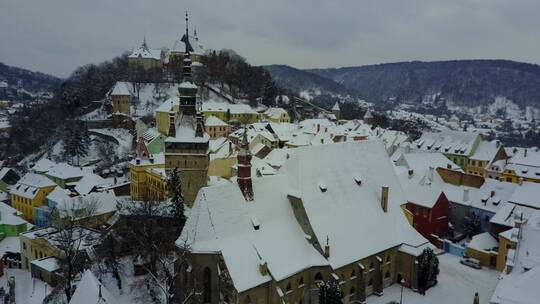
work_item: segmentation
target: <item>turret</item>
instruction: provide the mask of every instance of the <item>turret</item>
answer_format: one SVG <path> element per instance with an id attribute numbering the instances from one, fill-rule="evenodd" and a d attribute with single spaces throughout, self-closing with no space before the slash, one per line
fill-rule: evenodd
<path id="1" fill-rule="evenodd" d="M 253 191 L 251 176 L 251 159 L 252 157 L 249 148 L 249 144 L 247 138 L 247 128 L 245 128 L 242 140 L 238 154 L 237 159 L 238 160 L 237 164 L 238 170 L 237 175 L 237 179 L 239 187 L 246 201 L 252 201 L 254 196 Z"/>

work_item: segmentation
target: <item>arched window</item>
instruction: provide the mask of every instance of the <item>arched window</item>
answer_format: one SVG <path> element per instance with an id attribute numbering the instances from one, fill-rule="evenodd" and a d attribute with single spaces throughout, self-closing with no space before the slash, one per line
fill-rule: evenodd
<path id="1" fill-rule="evenodd" d="M 321 273 L 320 272 L 316 272 L 318 273 L 315 275 L 315 281 L 323 281 L 323 277 Z"/>
<path id="2" fill-rule="evenodd" d="M 203 272 L 203 299 L 204 303 L 207 303 L 211 302 L 211 294 L 212 290 L 211 281 L 211 270 L 207 267 L 206 267 Z"/>
<path id="3" fill-rule="evenodd" d="M 301 277 L 298 282 L 298 287 L 300 288 L 304 286 L 304 281 L 303 277 Z"/>
<path id="4" fill-rule="evenodd" d="M 389 255 L 387 255 L 386 260 L 386 262 L 390 262 L 391 260 L 391 256 Z"/>
<path id="5" fill-rule="evenodd" d="M 372 260 L 370 263 L 369 269 L 371 269 L 369 270 L 374 269 L 374 264 Z"/>
<path id="6" fill-rule="evenodd" d="M 291 288 L 291 284 L 289 281 L 286 286 L 286 290 L 287 292 L 291 291 L 292 287 Z"/>
<path id="7" fill-rule="evenodd" d="M 351 279 L 354 278 L 355 278 L 356 274 L 355 270 L 353 269 L 351 272 Z"/>
<path id="8" fill-rule="evenodd" d="M 248 294 L 244 300 L 244 304 L 252 304 L 252 302 L 250 297 Z"/>
<path id="9" fill-rule="evenodd" d="M 350 296 L 353 296 L 355 293 L 355 288 L 353 287 L 351 287 L 349 292 Z"/>
<path id="10" fill-rule="evenodd" d="M 368 286 L 372 286 L 373 285 L 373 281 L 371 278 L 368 282 Z"/>

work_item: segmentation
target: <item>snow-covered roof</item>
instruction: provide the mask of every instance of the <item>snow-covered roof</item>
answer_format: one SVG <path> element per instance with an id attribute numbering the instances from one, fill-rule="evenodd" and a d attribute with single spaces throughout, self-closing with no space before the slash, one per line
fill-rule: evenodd
<path id="1" fill-rule="evenodd" d="M 0 256 L 5 256 L 3 255 L 7 252 L 20 253 L 20 240 L 18 236 L 15 236 L 11 237 L 6 237 L 0 241 Z"/>
<path id="2" fill-rule="evenodd" d="M 535 211 L 529 218 L 526 224 L 522 226 L 521 237 L 518 242 L 517 247 L 513 254 L 508 253 L 507 264 L 513 266 L 511 273 L 502 275 L 501 278 L 491 299 L 491 303 L 504 304 L 522 304 L 537 303 L 540 296 L 540 292 L 538 288 L 538 282 L 540 279 L 540 211 Z"/>
<path id="3" fill-rule="evenodd" d="M 90 215 L 99 215 L 115 211 L 117 210 L 117 203 L 116 196 L 112 190 L 107 191 L 99 192 L 94 192 L 84 195 L 73 197 L 57 202 L 56 208 L 62 212 L 70 213 L 74 212 L 75 216 L 79 210 L 91 208 L 94 213 Z"/>
<path id="4" fill-rule="evenodd" d="M 476 235 L 472 237 L 471 241 L 467 244 L 467 247 L 478 251 L 484 251 L 488 252 L 494 250 L 492 249 L 498 247 L 498 243 L 497 239 L 492 236 L 489 232 L 485 232 Z"/>
<path id="5" fill-rule="evenodd" d="M 81 279 L 77 285 L 75 290 L 69 303 L 72 304 L 116 304 L 118 303 L 115 297 L 111 293 L 96 277 L 91 270 L 86 270 L 83 274 Z"/>
<path id="6" fill-rule="evenodd" d="M 436 152 L 441 152 L 447 154 L 451 154 L 468 156 L 473 152 L 474 144 L 479 135 L 478 133 L 446 130 L 438 133 L 432 132 L 424 132 L 420 138 L 414 142 L 416 148 L 420 150 Z"/>
<path id="7" fill-rule="evenodd" d="M 266 116 L 275 119 L 280 119 L 282 115 L 287 114 L 287 111 L 282 108 L 278 107 L 270 107 L 272 108 L 268 108 L 264 113 Z"/>
<path id="8" fill-rule="evenodd" d="M 332 108 L 332 111 L 340 111 L 340 109 L 339 102 L 336 102 Z"/>
<path id="9" fill-rule="evenodd" d="M 178 142 L 201 143 L 206 143 L 210 140 L 210 136 L 205 132 L 203 131 L 203 137 L 196 136 L 196 117 L 189 115 L 182 115 L 176 128 L 176 132 L 175 137 L 167 137 L 165 141 L 168 142 Z"/>
<path id="10" fill-rule="evenodd" d="M 61 188 L 60 186 L 56 186 L 52 192 L 47 195 L 47 199 L 57 203 L 65 199 L 71 198 L 70 197 L 71 192 L 69 190 Z"/>
<path id="11" fill-rule="evenodd" d="M 56 165 L 56 163 L 46 158 L 42 158 L 32 166 L 31 170 L 35 172 L 40 173 L 46 172 Z"/>
<path id="12" fill-rule="evenodd" d="M 296 149 L 292 149 L 285 148 L 281 149 L 273 149 L 267 156 L 262 159 L 271 166 L 276 169 L 279 169 L 290 157 L 294 152 L 295 154 Z"/>
<path id="13" fill-rule="evenodd" d="M 113 95 L 122 96 L 128 96 L 132 95 L 130 91 L 128 86 L 129 84 L 125 82 L 118 81 L 113 88 L 110 95 L 113 96 Z"/>
<path id="14" fill-rule="evenodd" d="M 507 202 L 514 192 L 518 185 L 514 183 L 507 182 L 503 182 L 498 180 L 486 178 L 484 183 L 471 197 L 471 206 L 475 208 L 484 210 L 496 213 L 502 205 L 502 203 Z"/>
<path id="15" fill-rule="evenodd" d="M 202 102 L 202 112 L 225 112 L 229 111 L 232 114 L 258 114 L 254 109 L 247 104 L 241 103 L 234 104 L 223 102 L 216 101 L 212 99 Z"/>
<path id="16" fill-rule="evenodd" d="M 217 117 L 212 115 L 211 115 L 206 119 L 205 124 L 205 126 L 227 126 L 227 123 L 226 123 Z"/>
<path id="17" fill-rule="evenodd" d="M 161 50 L 159 49 L 151 49 L 147 46 L 146 41 L 144 41 L 139 48 L 135 49 L 129 56 L 128 54 L 128 58 L 147 58 L 151 59 L 160 60 L 161 58 Z"/>
<path id="18" fill-rule="evenodd" d="M 179 105 L 179 98 L 170 98 L 165 101 L 159 106 L 155 109 L 155 112 L 165 112 L 169 113 L 173 111 L 173 107 Z"/>
<path id="19" fill-rule="evenodd" d="M 517 186 L 512 194 L 508 200 L 516 204 L 524 206 L 528 206 L 536 209 L 540 209 L 540 184 L 531 182 L 523 182 L 522 184 Z"/>
<path id="20" fill-rule="evenodd" d="M 49 272 L 53 272 L 58 270 L 61 268 L 58 259 L 55 257 L 46 257 L 44 258 L 43 258 L 31 261 L 31 264 L 45 270 Z"/>
<path id="21" fill-rule="evenodd" d="M 502 145 L 498 140 L 495 140 L 491 141 L 481 141 L 477 149 L 473 155 L 469 158 L 476 160 L 489 161 L 495 160 L 494 159 L 499 149 L 502 149 Z"/>
<path id="22" fill-rule="evenodd" d="M 21 217 L 19 216 L 23 214 L 21 212 L 6 204 L 0 202 L 0 225 L 18 225 L 27 224 L 28 222 Z"/>
<path id="23" fill-rule="evenodd" d="M 89 172 L 89 169 L 85 169 L 82 167 L 75 167 L 70 165 L 66 163 L 60 163 L 56 164 L 48 170 L 45 174 L 49 176 L 61 179 L 65 179 L 76 178 L 82 177 Z"/>
<path id="24" fill-rule="evenodd" d="M 10 188 L 11 195 L 12 194 L 27 198 L 32 199 L 36 196 L 39 190 L 43 188 L 55 186 L 56 185 L 53 181 L 46 177 L 42 175 L 31 173 L 27 173 L 19 180 L 17 184 Z"/>
<path id="25" fill-rule="evenodd" d="M 95 188 L 108 184 L 108 183 L 105 179 L 98 175 L 91 173 L 87 173 L 89 174 L 84 175 L 82 179 L 76 182 L 75 188 L 74 188 L 80 195 L 84 195 L 89 193 Z"/>
<path id="26" fill-rule="evenodd" d="M 254 201 L 246 202 L 238 186 L 234 184 L 201 188 L 181 236 L 176 240 L 179 246 L 189 245 L 194 253 L 221 253 L 236 289 L 240 292 L 273 280 L 279 281 L 309 267 L 328 265 L 335 269 L 390 248 L 406 243 L 416 248 L 428 242 L 407 223 L 400 207 L 405 201 L 405 196 L 395 175 L 383 146 L 377 141 L 358 142 L 298 148 L 276 175 L 253 179 Z M 311 244 L 292 211 L 291 204 L 297 204 L 304 209 L 312 231 L 311 242 L 324 246 L 328 238 L 331 254 L 327 259 Z M 381 208 L 380 197 L 382 184 L 389 187 L 388 213 Z M 258 270 L 260 263 L 267 263 L 269 274 L 263 275 Z M 362 242 L 351 241 L 350 231 L 354 231 L 354 237 Z M 360 183 L 354 179 L 360 175 L 366 178 Z M 320 184 L 325 184 L 326 191 L 320 191 Z M 258 224 L 255 229 L 253 218 Z"/>

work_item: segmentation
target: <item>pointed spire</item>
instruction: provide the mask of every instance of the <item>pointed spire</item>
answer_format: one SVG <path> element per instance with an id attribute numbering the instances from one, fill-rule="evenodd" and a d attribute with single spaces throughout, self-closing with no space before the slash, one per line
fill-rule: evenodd
<path id="1" fill-rule="evenodd" d="M 194 28 L 194 37 L 196 41 L 198 41 L 197 30 L 195 26 Z"/>
<path id="2" fill-rule="evenodd" d="M 247 125 L 244 129 L 244 132 L 239 151 L 237 157 L 237 163 L 238 170 L 237 175 L 237 179 L 239 187 L 246 201 L 252 201 L 254 197 L 251 176 L 251 154 L 249 148 L 249 143 L 247 137 Z"/>
<path id="3" fill-rule="evenodd" d="M 144 50 L 149 50 L 146 39 L 145 35 L 143 38 L 143 42 L 141 46 Z"/>

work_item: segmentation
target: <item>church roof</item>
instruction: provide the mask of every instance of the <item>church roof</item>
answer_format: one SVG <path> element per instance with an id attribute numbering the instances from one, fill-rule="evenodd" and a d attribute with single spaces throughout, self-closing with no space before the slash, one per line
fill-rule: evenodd
<path id="1" fill-rule="evenodd" d="M 307 268 L 318 266 L 329 266 L 335 269 L 388 249 L 407 244 L 417 247 L 428 242 L 408 224 L 399 206 L 405 202 L 405 197 L 383 146 L 377 141 L 365 141 L 330 145 L 312 146 L 296 149 L 277 174 L 253 179 L 253 201 L 246 202 L 237 184 L 228 184 L 202 188 L 198 195 L 182 234 L 177 241 L 178 246 L 190 245 L 194 253 L 221 253 L 236 289 L 241 292 L 272 280 L 279 281 Z M 314 235 L 306 235 L 292 211 L 293 201 L 302 204 Z M 390 188 L 388 212 L 382 210 L 380 200 L 382 184 Z M 326 259 L 311 242 L 325 246 L 327 239 L 332 253 Z M 266 262 L 270 273 L 265 276 L 259 272 L 259 265 Z M 354 241 L 350 234 L 354 230 Z"/>

